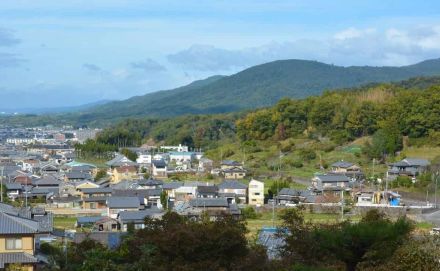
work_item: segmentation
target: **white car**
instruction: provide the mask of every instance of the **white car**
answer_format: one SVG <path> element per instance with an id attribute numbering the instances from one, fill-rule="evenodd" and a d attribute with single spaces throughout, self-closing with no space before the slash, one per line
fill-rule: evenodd
<path id="1" fill-rule="evenodd" d="M 440 228 L 432 228 L 431 232 L 430 230 L 430 235 L 440 235 Z"/>

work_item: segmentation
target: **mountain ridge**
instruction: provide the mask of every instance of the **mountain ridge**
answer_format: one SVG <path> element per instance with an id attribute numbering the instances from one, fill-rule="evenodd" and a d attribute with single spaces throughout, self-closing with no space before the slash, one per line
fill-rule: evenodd
<path id="1" fill-rule="evenodd" d="M 316 61 L 292 59 L 288 60 L 279 60 L 254 66 L 229 76 L 212 76 L 172 90 L 165 90 L 134 97 L 121 101 L 116 101 L 77 112 L 71 114 L 82 122 L 86 122 L 131 117 L 147 116 L 156 117 L 169 117 L 187 114 L 201 114 L 224 113 L 269 106 L 274 104 L 283 97 L 300 98 L 321 94 L 324 90 L 340 89 L 360 86 L 371 83 L 394 82 L 416 77 L 440 75 L 440 59 L 426 60 L 415 64 L 398 67 L 387 66 L 383 67 L 363 66 L 352 66 L 346 67 L 323 63 Z"/>

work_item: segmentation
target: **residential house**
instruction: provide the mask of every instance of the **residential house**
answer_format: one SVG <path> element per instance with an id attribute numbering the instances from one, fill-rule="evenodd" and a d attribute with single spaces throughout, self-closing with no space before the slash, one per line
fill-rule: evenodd
<path id="1" fill-rule="evenodd" d="M 203 157 L 199 160 L 198 171 L 201 172 L 211 172 L 211 171 L 213 168 L 213 160 L 209 159 L 205 157 Z"/>
<path id="2" fill-rule="evenodd" d="M 134 180 L 139 178 L 137 170 L 137 168 L 133 166 L 121 166 L 119 167 L 115 167 L 112 172 L 112 176 L 111 181 L 113 183 L 117 183 L 123 180 Z"/>
<path id="3" fill-rule="evenodd" d="M 248 186 L 235 180 L 226 180 L 224 181 L 218 185 L 219 189 L 219 193 L 220 197 L 228 198 L 227 199 L 230 204 L 231 203 L 246 203 L 247 191 Z"/>
<path id="4" fill-rule="evenodd" d="M 184 185 L 179 187 L 174 190 L 175 200 L 176 201 L 188 201 L 193 198 L 195 198 L 197 194 L 197 189 L 198 183 L 185 183 Z"/>
<path id="5" fill-rule="evenodd" d="M 173 207 L 176 198 L 175 191 L 180 187 L 184 185 L 184 183 L 183 182 L 173 181 L 174 182 L 164 183 L 162 187 L 163 191 L 167 194 L 168 202 L 168 206 Z"/>
<path id="6" fill-rule="evenodd" d="M 214 185 L 200 185 L 198 186 L 197 187 L 197 197 L 200 198 L 218 198 L 219 196 L 219 190 L 218 186 Z"/>
<path id="7" fill-rule="evenodd" d="M 155 206 L 160 205 L 160 196 L 162 192 L 162 189 L 126 189 L 124 190 L 114 190 L 112 194 L 112 196 L 119 197 L 136 197 L 138 198 L 141 205 L 141 207 L 146 206 Z"/>
<path id="8" fill-rule="evenodd" d="M 361 180 L 365 177 L 360 167 L 350 162 L 342 161 L 343 160 L 336 162 L 331 165 L 331 173 L 343 174 L 352 179 L 353 180 Z"/>
<path id="9" fill-rule="evenodd" d="M 96 222 L 100 221 L 103 217 L 101 216 L 84 216 L 80 217 L 77 217 L 77 222 L 76 220 L 75 227 L 78 228 L 90 228 L 94 226 Z"/>
<path id="10" fill-rule="evenodd" d="M 243 179 L 246 175 L 246 170 L 244 169 L 242 164 L 236 161 L 230 160 L 223 160 L 221 164 L 221 168 L 220 172 L 224 177 L 226 179 L 235 179 L 233 180 L 239 179 Z"/>
<path id="11" fill-rule="evenodd" d="M 187 146 L 180 144 L 177 146 L 160 146 L 160 149 L 168 151 L 184 152 L 188 152 L 189 150 L 188 146 Z"/>
<path id="12" fill-rule="evenodd" d="M 346 190 L 349 189 L 349 178 L 343 174 L 316 174 L 312 179 L 312 187 L 317 191 L 322 192 L 320 193 L 329 192 L 334 192 L 336 193 L 342 190 Z"/>
<path id="13" fill-rule="evenodd" d="M 137 164 L 129 159 L 125 156 L 120 154 L 117 154 L 113 159 L 107 162 L 106 161 L 106 165 L 112 168 L 112 169 L 117 167 L 126 166 L 137 166 Z"/>
<path id="14" fill-rule="evenodd" d="M 195 198 L 187 202 L 182 202 L 176 203 L 174 210 L 181 215 L 186 216 L 192 218 L 200 218 L 204 214 L 209 215 L 211 219 L 215 219 L 226 214 L 232 215 L 235 217 L 239 217 L 241 213 L 236 204 L 230 204 L 226 198 Z"/>
<path id="15" fill-rule="evenodd" d="M 152 177 L 160 179 L 164 179 L 167 178 L 167 165 L 165 161 L 163 160 L 153 160 L 151 164 L 151 169 Z"/>
<path id="16" fill-rule="evenodd" d="M 0 269 L 5 269 L 12 264 L 19 264 L 29 271 L 35 270 L 35 266 L 38 260 L 35 256 L 35 236 L 39 231 L 39 223 L 30 219 L 17 216 L 4 212 L 0 212 Z"/>
<path id="17" fill-rule="evenodd" d="M 103 232 L 117 232 L 121 230 L 120 225 L 118 221 L 114 218 L 106 216 L 104 216 L 94 224 L 94 228 L 93 226 L 94 231 Z"/>
<path id="18" fill-rule="evenodd" d="M 162 189 L 164 182 L 161 180 L 147 179 L 149 180 L 143 179 L 142 179 L 138 181 L 137 182 L 139 186 L 139 189 Z"/>
<path id="19" fill-rule="evenodd" d="M 112 196 L 113 189 L 109 188 L 83 188 L 81 189 L 80 190 L 81 194 L 82 206 L 83 209 L 103 209 L 107 208 L 107 199 Z"/>
<path id="20" fill-rule="evenodd" d="M 193 152 L 181 152 L 171 151 L 173 152 L 169 152 L 169 157 L 170 161 L 177 162 L 175 163 L 192 162 L 195 158 L 195 153 Z"/>
<path id="21" fill-rule="evenodd" d="M 145 226 L 145 218 L 147 217 L 155 219 L 160 219 L 164 213 L 163 212 L 163 211 L 157 208 L 152 207 L 148 209 L 136 211 L 123 211 L 118 213 L 117 219 L 119 222 L 122 231 L 125 232 L 128 230 L 128 227 L 131 223 L 134 227 L 134 229 L 143 229 Z"/>
<path id="22" fill-rule="evenodd" d="M 91 180 L 93 179 L 90 173 L 89 172 L 79 171 L 72 171 L 65 174 L 65 181 L 68 182 L 68 181 L 77 182 L 89 180 Z"/>
<path id="23" fill-rule="evenodd" d="M 398 176 L 406 176 L 414 178 L 420 174 L 426 171 L 430 164 L 429 160 L 424 159 L 414 158 L 406 158 L 398 162 L 389 164 L 387 173 L 390 180 L 394 179 Z"/>
<path id="24" fill-rule="evenodd" d="M 122 211 L 138 211 L 140 208 L 140 201 L 138 197 L 111 197 L 107 199 L 107 215 L 112 218 L 117 218 L 117 214 Z"/>
<path id="25" fill-rule="evenodd" d="M 53 193 L 54 195 L 58 195 L 60 191 L 60 189 L 61 181 L 56 177 L 52 175 L 46 175 L 42 177 L 37 179 L 34 179 L 33 181 L 33 185 L 37 188 L 46 189 Z"/>
<path id="26" fill-rule="evenodd" d="M 356 172 L 360 171 L 360 167 L 352 163 L 344 161 L 341 160 L 341 161 L 336 162 L 331 165 L 331 171 L 337 173 L 345 173 L 354 171 Z"/>
<path id="27" fill-rule="evenodd" d="M 280 205 L 298 204 L 301 203 L 314 203 L 315 201 L 315 195 L 309 190 L 299 190 L 288 188 L 282 188 L 278 193 L 278 194 L 275 199 L 277 204 Z"/>
<path id="28" fill-rule="evenodd" d="M 6 191 L 6 193 L 9 199 L 13 199 L 18 198 L 23 191 L 23 186 L 19 183 L 5 183 Z"/>
<path id="29" fill-rule="evenodd" d="M 139 155 L 138 153 L 138 158 L 136 159 L 136 163 L 142 165 L 150 165 L 152 161 L 152 155 L 148 153 L 140 153 Z"/>
<path id="30" fill-rule="evenodd" d="M 264 205 L 264 183 L 253 179 L 249 182 L 248 197 L 248 204 L 251 205 L 260 206 Z"/>

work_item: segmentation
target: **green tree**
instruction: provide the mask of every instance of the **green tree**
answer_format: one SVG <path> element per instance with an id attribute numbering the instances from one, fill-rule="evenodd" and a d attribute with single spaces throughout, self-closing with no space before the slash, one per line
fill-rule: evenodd
<path id="1" fill-rule="evenodd" d="M 168 209 L 168 196 L 166 191 L 162 191 L 160 195 L 160 200 L 161 204 L 165 210 Z"/>
<path id="2" fill-rule="evenodd" d="M 107 175 L 107 170 L 104 168 L 100 168 L 102 169 L 99 169 L 95 177 L 95 181 L 97 181 L 106 177 Z"/>
<path id="3" fill-rule="evenodd" d="M 130 160 L 135 162 L 138 157 L 137 153 L 130 150 L 126 148 L 123 148 L 120 152 L 126 157 Z"/>

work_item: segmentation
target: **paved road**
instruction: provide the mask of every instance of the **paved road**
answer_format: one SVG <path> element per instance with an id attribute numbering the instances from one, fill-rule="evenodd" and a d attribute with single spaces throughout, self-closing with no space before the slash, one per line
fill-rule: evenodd
<path id="1" fill-rule="evenodd" d="M 430 213 L 424 214 L 423 213 L 422 218 L 425 220 L 434 224 L 435 225 L 440 227 L 440 210 Z"/>

